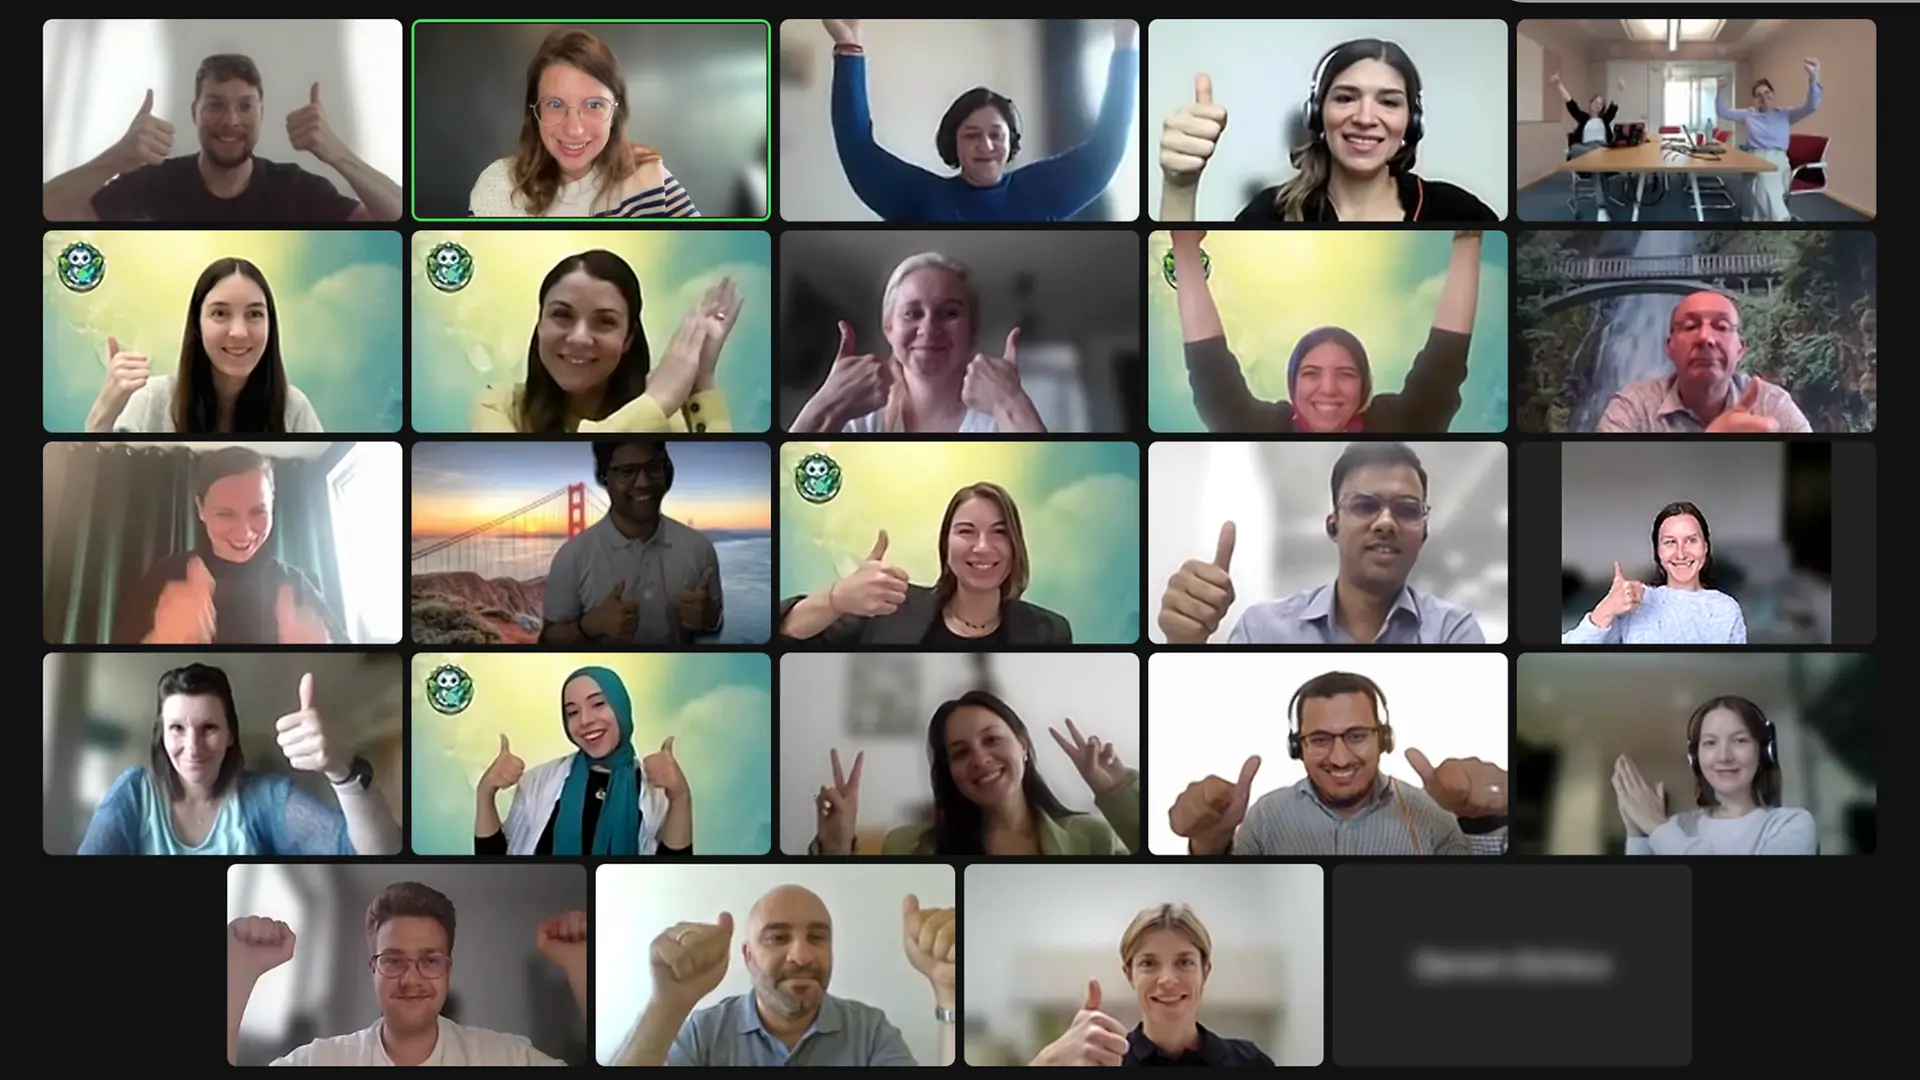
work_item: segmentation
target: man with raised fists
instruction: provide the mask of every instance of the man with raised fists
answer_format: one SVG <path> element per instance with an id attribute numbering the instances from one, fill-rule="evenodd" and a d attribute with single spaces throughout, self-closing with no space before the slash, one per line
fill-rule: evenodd
<path id="1" fill-rule="evenodd" d="M 316 1039 L 269 1063 L 276 1066 L 363 1067 L 398 1066 L 564 1066 L 568 1063 L 540 1051 L 525 1037 L 462 1025 L 442 1016 L 453 971 L 456 911 L 447 896 L 419 882 L 400 882 L 387 886 L 370 904 L 365 918 L 370 974 L 382 1017 L 366 1029 L 346 1035 Z M 245 916 L 230 922 L 228 938 L 228 1061 L 237 1065 L 241 1024 L 259 977 L 294 958 L 298 939 L 286 922 L 260 916 Z M 563 971 L 582 1015 L 586 1015 L 588 919 L 584 911 L 571 911 L 547 919 L 535 932 L 535 948 Z"/>
<path id="2" fill-rule="evenodd" d="M 1306 766 L 1304 779 L 1253 799 L 1252 786 L 1261 764 L 1259 755 L 1246 759 L 1235 782 L 1213 775 L 1188 785 L 1168 811 L 1171 831 L 1187 840 L 1188 854 L 1266 856 L 1498 855 L 1506 852 L 1508 783 L 1504 769 L 1477 758 L 1447 759 L 1436 765 L 1417 749 L 1407 750 L 1408 760 L 1422 779 L 1422 789 L 1410 789 L 1382 773 L 1379 758 L 1394 749 L 1395 730 L 1387 721 L 1384 691 L 1366 677 L 1336 670 L 1310 679 L 1296 691 L 1288 707 L 1288 753 Z"/>
<path id="3" fill-rule="evenodd" d="M 592 445 L 595 478 L 608 492 L 608 514 L 563 544 L 551 559 L 543 594 L 541 645 L 570 647 L 600 644 L 654 646 L 711 643 L 724 625 L 724 590 L 714 543 L 700 531 L 665 514 L 661 505 L 674 484 L 674 467 L 665 442 L 597 440 Z"/>
<path id="4" fill-rule="evenodd" d="M 631 1034 L 611 1064 L 617 1066 L 917 1066 L 900 1032 L 877 1007 L 828 994 L 833 965 L 834 928 L 830 913 L 819 896 L 797 885 L 783 885 L 760 897 L 749 914 L 740 953 L 754 989 L 694 1011 L 726 978 L 735 926 L 732 914 L 723 912 L 713 924 L 680 922 L 659 933 L 651 947 L 652 996 Z M 933 987 L 935 1015 L 942 1026 L 941 1066 L 955 1063 L 955 1008 L 956 914 L 953 908 L 923 908 L 911 894 L 902 903 L 901 935 L 908 961 Z"/>
<path id="5" fill-rule="evenodd" d="M 1289 645 L 1375 644 L 1379 645 L 1486 644 L 1476 618 L 1468 609 L 1408 585 L 1429 533 L 1428 476 L 1416 453 L 1401 443 L 1354 443 L 1338 458 L 1331 476 L 1332 508 L 1325 520 L 1326 535 L 1339 551 L 1336 580 L 1280 600 L 1257 603 L 1245 610 L 1226 644 Z M 1168 580 L 1157 623 L 1169 644 L 1204 644 L 1210 642 L 1237 599 L 1229 572 L 1236 539 L 1235 524 L 1223 524 L 1212 563 L 1189 560 Z"/>
<path id="6" fill-rule="evenodd" d="M 249 448 L 229 446 L 196 456 L 193 462 L 194 508 L 209 544 L 160 559 L 120 600 L 112 641 L 117 644 L 190 645 L 329 644 L 349 640 L 322 595 L 307 575 L 266 552 L 274 523 L 275 478 L 270 460 Z"/>
<path id="7" fill-rule="evenodd" d="M 1601 433 L 1775 434 L 1811 432 L 1810 423 L 1785 388 L 1739 369 L 1748 345 L 1741 331 L 1741 316 L 1734 297 L 1715 291 L 1699 291 L 1682 298 L 1671 315 L 1666 350 L 1674 372 L 1626 383 L 1612 396 L 1595 429 Z"/>
<path id="8" fill-rule="evenodd" d="M 155 113 L 155 93 L 149 89 L 126 133 L 99 156 L 43 184 L 43 214 L 49 221 L 153 221 L 187 223 L 283 223 L 399 220 L 404 210 L 401 186 L 365 162 L 332 129 L 323 105 L 321 84 L 311 83 L 302 103 L 286 116 L 288 143 L 295 151 L 309 153 L 339 174 L 356 197 L 343 196 L 332 182 L 295 164 L 271 161 L 255 155 L 264 109 L 263 79 L 252 59 L 239 54 L 220 54 L 204 58 L 195 75 L 190 113 L 200 144 L 196 154 L 173 157 L 175 126 Z"/>

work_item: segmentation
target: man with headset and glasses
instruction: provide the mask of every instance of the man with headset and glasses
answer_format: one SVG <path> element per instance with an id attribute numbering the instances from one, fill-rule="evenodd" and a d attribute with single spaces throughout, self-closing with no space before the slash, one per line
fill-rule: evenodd
<path id="1" fill-rule="evenodd" d="M 1294 645 L 1373 644 L 1392 646 L 1440 644 L 1481 646 L 1486 641 L 1474 615 L 1465 608 L 1407 585 L 1429 533 L 1428 476 L 1416 453 L 1397 441 L 1352 444 L 1335 463 L 1331 479 L 1332 508 L 1325 520 L 1326 535 L 1340 551 L 1336 581 L 1247 609 L 1229 636 L 1227 644 Z M 1189 560 L 1173 575 L 1162 598 L 1158 622 L 1169 644 L 1205 644 L 1236 601 L 1229 569 L 1235 541 L 1234 523 L 1223 524 L 1213 562 Z"/>
<path id="2" fill-rule="evenodd" d="M 1448 759 L 1435 766 L 1416 749 L 1407 754 L 1424 786 L 1414 790 L 1381 773 L 1378 759 L 1395 748 L 1383 690 L 1366 676 L 1334 670 L 1303 683 L 1289 703 L 1288 755 L 1306 765 L 1306 778 L 1248 803 L 1261 758 L 1249 757 L 1235 782 L 1213 775 L 1189 785 L 1169 810 L 1172 832 L 1187 839 L 1189 855 L 1295 856 L 1500 855 L 1507 849 L 1506 770 L 1477 758 Z"/>

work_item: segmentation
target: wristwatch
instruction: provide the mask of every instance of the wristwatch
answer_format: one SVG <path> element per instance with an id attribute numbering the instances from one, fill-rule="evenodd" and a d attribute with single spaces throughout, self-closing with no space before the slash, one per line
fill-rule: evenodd
<path id="1" fill-rule="evenodd" d="M 934 1011 L 935 1020 L 940 1023 L 951 1025 L 957 1022 L 956 1012 L 952 1007 L 937 1007 Z"/>
<path id="2" fill-rule="evenodd" d="M 370 788 L 373 778 L 373 774 L 370 762 L 362 756 L 356 755 L 351 764 L 348 776 L 332 785 L 337 789 L 364 792 Z"/>

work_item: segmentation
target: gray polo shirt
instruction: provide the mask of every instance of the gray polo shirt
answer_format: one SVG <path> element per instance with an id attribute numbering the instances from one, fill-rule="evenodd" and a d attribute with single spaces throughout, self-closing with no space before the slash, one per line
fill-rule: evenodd
<path id="1" fill-rule="evenodd" d="M 1236 856 L 1307 856 L 1500 855 L 1506 850 L 1506 829 L 1472 837 L 1463 833 L 1459 820 L 1439 806 L 1425 791 L 1381 775 L 1376 780 L 1373 800 L 1350 817 L 1342 817 L 1323 803 L 1309 777 L 1266 794 L 1254 802 L 1232 841 L 1230 853 Z"/>
<path id="2" fill-rule="evenodd" d="M 791 1049 L 764 1029 L 751 993 L 732 996 L 689 1016 L 668 1053 L 667 1066 L 917 1066 L 899 1029 L 892 1025 L 881 1010 L 859 1002 L 824 994 L 816 1022 Z"/>
<path id="3" fill-rule="evenodd" d="M 1627 383 L 1613 396 L 1596 427 L 1597 433 L 1705 433 L 1707 425 L 1680 400 L 1676 389 L 1677 375 L 1669 374 Z M 1787 391 L 1776 384 L 1767 381 L 1763 386 L 1751 411 L 1755 415 L 1774 419 L 1782 433 L 1807 433 L 1811 431 L 1810 423 Z M 1728 399 L 1729 405 L 1746 391 L 1752 376 L 1736 372 L 1730 381 Z"/>
<path id="4" fill-rule="evenodd" d="M 680 627 L 679 598 L 698 584 L 704 571 L 713 570 L 707 589 L 717 618 L 702 633 L 717 633 L 722 623 L 723 594 L 717 557 L 713 543 L 697 530 L 664 515 L 651 541 L 630 540 L 618 531 L 608 515 L 563 544 L 552 559 L 544 587 L 543 618 L 550 623 L 567 624 L 581 617 L 611 594 L 617 582 L 625 584 L 624 598 L 639 605 L 638 622 L 631 644 L 641 646 L 691 644 L 696 636 Z"/>
<path id="5" fill-rule="evenodd" d="M 1335 616 L 1336 585 L 1329 583 L 1280 600 L 1259 603 L 1246 610 L 1228 638 L 1228 644 L 1282 645 L 1316 645 L 1357 644 Z M 1486 641 L 1474 615 L 1463 607 L 1404 586 L 1373 644 L 1387 646 L 1447 644 L 1484 645 Z"/>

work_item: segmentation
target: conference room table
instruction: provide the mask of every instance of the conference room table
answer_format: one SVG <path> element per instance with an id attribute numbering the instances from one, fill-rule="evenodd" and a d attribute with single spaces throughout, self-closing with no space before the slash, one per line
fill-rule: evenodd
<path id="1" fill-rule="evenodd" d="M 1664 142 L 1648 140 L 1636 146 L 1603 148 L 1565 161 L 1558 171 L 1573 173 L 1622 174 L 1638 177 L 1633 191 L 1631 220 L 1637 222 L 1649 177 L 1659 175 L 1685 179 L 1690 191 L 1696 219 L 1705 223 L 1705 210 L 1699 185 L 1699 177 L 1723 174 L 1755 175 L 1776 171 L 1775 164 L 1743 150 L 1715 143 L 1696 146 L 1674 140 Z"/>

